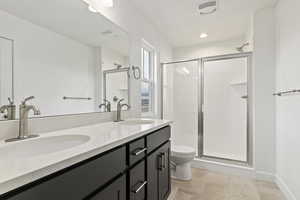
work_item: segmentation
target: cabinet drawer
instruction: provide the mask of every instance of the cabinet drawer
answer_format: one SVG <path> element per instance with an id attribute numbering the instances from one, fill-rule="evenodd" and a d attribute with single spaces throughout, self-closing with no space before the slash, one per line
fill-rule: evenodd
<path id="1" fill-rule="evenodd" d="M 130 173 L 130 200 L 142 200 L 146 199 L 146 188 L 147 184 L 145 172 L 145 161 L 144 161 L 140 163 L 132 169 L 131 169 L 129 173 Z"/>
<path id="2" fill-rule="evenodd" d="M 155 149 L 162 144 L 169 140 L 171 135 L 170 134 L 170 126 L 165 127 L 147 136 L 147 143 L 148 153 L 149 153 Z"/>
<path id="3" fill-rule="evenodd" d="M 142 159 L 146 154 L 147 149 L 145 145 L 145 138 L 143 138 L 129 144 L 129 164 L 130 166 L 134 164 L 138 161 Z"/>
<path id="4" fill-rule="evenodd" d="M 80 165 L 51 179 L 44 182 L 29 189 L 8 199 L 15 200 L 57 200 L 64 199 L 81 200 L 96 190 L 110 180 L 123 172 L 126 168 L 126 147 L 121 147 L 98 158 L 93 160 L 84 162 Z"/>

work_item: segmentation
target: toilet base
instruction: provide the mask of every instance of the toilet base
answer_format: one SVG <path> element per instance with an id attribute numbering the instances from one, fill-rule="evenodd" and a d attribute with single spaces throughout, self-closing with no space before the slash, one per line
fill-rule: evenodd
<path id="1" fill-rule="evenodd" d="M 174 179 L 186 181 L 188 181 L 192 179 L 191 162 L 187 162 L 189 163 L 185 163 L 180 165 L 176 165 L 176 169 L 171 169 L 171 177 Z"/>

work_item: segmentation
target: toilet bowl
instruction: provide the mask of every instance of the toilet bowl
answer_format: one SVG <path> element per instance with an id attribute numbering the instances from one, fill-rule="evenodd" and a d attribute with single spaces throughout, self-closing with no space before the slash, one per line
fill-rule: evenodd
<path id="1" fill-rule="evenodd" d="M 172 178 L 180 180 L 186 180 L 184 181 L 190 180 L 192 179 L 191 164 L 196 154 L 195 150 L 193 148 L 185 146 L 179 146 L 173 145 L 171 148 L 171 160 L 172 164 L 171 173 Z"/>

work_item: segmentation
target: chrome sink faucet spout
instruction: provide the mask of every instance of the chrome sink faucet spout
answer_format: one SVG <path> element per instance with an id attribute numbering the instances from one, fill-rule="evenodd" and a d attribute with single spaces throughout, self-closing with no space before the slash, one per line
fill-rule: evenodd
<path id="1" fill-rule="evenodd" d="M 123 99 L 122 99 L 118 101 L 117 106 L 117 116 L 115 122 L 118 122 L 123 121 L 121 117 L 121 112 L 123 107 L 127 107 L 128 110 L 130 107 L 128 104 L 123 104 L 121 103 L 125 100 Z"/>
<path id="2" fill-rule="evenodd" d="M 28 119 L 29 111 L 33 110 L 34 115 L 40 115 L 40 112 L 35 106 L 31 105 L 26 105 L 27 101 L 34 99 L 34 96 L 30 96 L 30 97 L 24 99 L 26 100 L 22 101 L 19 107 L 19 134 L 17 138 L 13 138 L 5 141 L 8 142 L 17 141 L 26 139 L 31 138 L 38 137 L 38 135 L 29 135 L 28 130 Z"/>

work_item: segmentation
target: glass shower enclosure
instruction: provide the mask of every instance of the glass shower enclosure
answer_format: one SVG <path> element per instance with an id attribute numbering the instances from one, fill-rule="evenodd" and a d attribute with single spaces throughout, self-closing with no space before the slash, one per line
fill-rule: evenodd
<path id="1" fill-rule="evenodd" d="M 192 147 L 196 150 L 198 158 L 228 162 L 236 164 L 246 164 L 251 165 L 252 161 L 252 151 L 251 116 L 249 106 L 251 102 L 251 73 L 249 73 L 251 66 L 251 53 L 234 54 L 202 58 L 185 61 L 166 63 L 162 64 L 162 118 L 173 120 L 172 131 L 172 141 L 173 145 L 182 145 Z"/>

